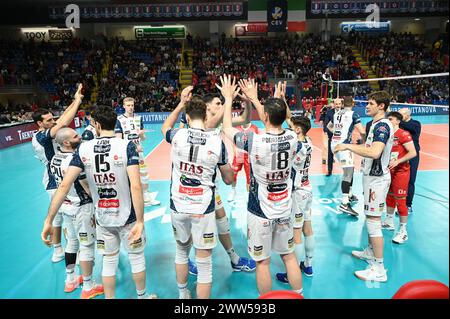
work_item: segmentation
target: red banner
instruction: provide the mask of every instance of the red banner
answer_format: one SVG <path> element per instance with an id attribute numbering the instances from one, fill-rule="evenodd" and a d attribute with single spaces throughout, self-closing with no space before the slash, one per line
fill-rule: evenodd
<path id="1" fill-rule="evenodd" d="M 20 144 L 31 141 L 34 134 L 38 129 L 38 126 L 34 123 L 24 123 L 5 127 L 0 127 L 0 149 L 8 148 L 8 147 Z M 78 117 L 77 117 L 71 122 L 70 127 L 73 128 L 79 128 L 81 125 L 80 121 Z"/>
<path id="2" fill-rule="evenodd" d="M 268 23 L 250 23 L 246 24 L 241 24 L 235 25 L 235 34 L 237 37 L 246 36 L 262 36 L 267 34 L 268 27 Z"/>

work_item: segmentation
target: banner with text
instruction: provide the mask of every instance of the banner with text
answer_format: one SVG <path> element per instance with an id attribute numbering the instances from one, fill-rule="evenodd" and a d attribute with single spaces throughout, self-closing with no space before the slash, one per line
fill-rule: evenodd
<path id="1" fill-rule="evenodd" d="M 288 13 L 287 2 L 286 0 L 269 0 L 267 6 L 267 12 L 268 32 L 287 32 L 287 17 Z"/>

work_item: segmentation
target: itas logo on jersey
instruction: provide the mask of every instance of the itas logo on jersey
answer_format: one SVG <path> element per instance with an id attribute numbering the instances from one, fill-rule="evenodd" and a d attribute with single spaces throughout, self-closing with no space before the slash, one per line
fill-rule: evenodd
<path id="1" fill-rule="evenodd" d="M 202 176 L 203 172 L 203 167 L 201 166 L 197 166 L 193 164 L 187 163 L 180 161 L 180 165 L 179 167 L 181 172 L 184 173 L 200 176 Z"/>
<path id="2" fill-rule="evenodd" d="M 98 185 L 102 185 L 111 183 L 115 183 L 116 179 L 115 174 L 113 173 L 106 173 L 104 174 L 93 174 L 94 178 L 94 182 Z"/>
<path id="3" fill-rule="evenodd" d="M 290 176 L 290 169 L 285 170 L 287 171 L 268 172 L 266 174 L 266 179 L 267 183 L 273 182 L 277 182 L 286 181 Z"/>
<path id="4" fill-rule="evenodd" d="M 203 195 L 203 189 L 201 188 L 189 187 L 185 187 L 181 185 L 179 187 L 179 193 L 184 194 L 191 196 L 198 196 Z"/>

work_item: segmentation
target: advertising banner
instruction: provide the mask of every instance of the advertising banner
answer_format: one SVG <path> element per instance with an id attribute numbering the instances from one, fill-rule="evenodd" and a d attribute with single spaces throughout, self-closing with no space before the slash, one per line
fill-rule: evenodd
<path id="1" fill-rule="evenodd" d="M 135 35 L 136 39 L 184 39 L 186 36 L 186 30 L 184 26 L 168 26 L 164 27 L 134 27 Z"/>
<path id="2" fill-rule="evenodd" d="M 268 28 L 268 24 L 266 23 L 250 23 L 246 24 L 236 24 L 235 27 L 235 37 L 256 36 L 263 36 L 267 35 Z"/>
<path id="3" fill-rule="evenodd" d="M 268 32 L 287 32 L 287 17 L 288 13 L 287 2 L 286 0 L 269 0 L 267 6 L 267 12 Z"/>

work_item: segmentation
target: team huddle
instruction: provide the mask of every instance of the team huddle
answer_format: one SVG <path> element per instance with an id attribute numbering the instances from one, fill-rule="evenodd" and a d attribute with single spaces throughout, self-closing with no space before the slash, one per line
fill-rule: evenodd
<path id="1" fill-rule="evenodd" d="M 170 205 L 172 226 L 175 240 L 175 273 L 180 299 L 188 299 L 192 296 L 187 286 L 189 274 L 197 275 L 196 298 L 210 298 L 213 279 L 212 252 L 219 240 L 230 258 L 231 271 L 256 272 L 256 283 L 260 295 L 272 290 L 270 263 L 271 253 L 279 254 L 287 271 L 276 275 L 276 279 L 289 285 L 293 291 L 303 294 L 302 275 L 313 276 L 313 259 L 315 247 L 311 211 L 313 195 L 309 175 L 313 146 L 308 134 L 312 124 L 308 118 L 293 116 L 286 102 L 286 83 L 277 83 L 273 97 L 261 104 L 258 95 L 258 84 L 252 79 L 238 80 L 225 74 L 217 87 L 222 96 L 210 94 L 204 96 L 192 95 L 192 85 L 182 91 L 179 104 L 164 122 L 161 131 L 166 141 L 171 144 L 171 166 Z M 134 99 L 124 98 L 125 115 L 117 116 L 110 106 L 98 106 L 91 111 L 89 125 L 81 136 L 68 126 L 76 113 L 83 97 L 79 86 L 73 102 L 55 123 L 49 110 L 41 109 L 32 116 L 40 129 L 33 138 L 33 148 L 45 167 L 43 184 L 51 199 L 41 236 L 44 243 L 54 248 L 52 262 L 65 260 L 67 277 L 64 290 L 69 293 L 82 286 L 81 298 L 88 299 L 104 294 L 106 298 L 115 298 L 116 274 L 121 246 L 127 251 L 138 298 L 147 299 L 158 297 L 146 291 L 144 205 L 159 205 L 148 190 L 148 182 L 141 141 L 145 136 L 142 121 L 134 112 Z M 342 95 L 343 108 L 336 113 L 328 128 L 333 132 L 332 150 L 343 169 L 341 211 L 352 216 L 359 216 L 351 205 L 358 200 L 352 193 L 355 154 L 362 157 L 364 208 L 369 245 L 361 251 L 353 251 L 352 256 L 368 261 L 368 268 L 354 272 L 360 280 L 384 282 L 388 280 L 383 258 L 383 228 L 394 230 L 394 214 L 396 207 L 400 216 L 400 229 L 392 241 L 402 244 L 408 239 L 406 228 L 408 213 L 406 203 L 409 175 L 409 160 L 417 155 L 411 137 L 398 127 L 403 115 L 397 112 L 387 113 L 391 98 L 385 91 L 369 94 L 366 112 L 373 120 L 367 134 L 358 116 L 352 109 L 354 103 L 351 94 Z M 230 235 L 230 226 L 219 192 L 219 177 L 228 185 L 233 185 L 229 200 L 234 200 L 237 173 L 243 166 L 246 170 L 248 195 L 247 208 L 247 244 L 249 257 L 240 256 L 235 250 Z M 102 284 L 94 283 L 92 277 L 96 248 L 102 256 Z M 253 107 L 264 125 L 264 131 L 252 126 L 250 119 Z M 232 116 L 232 102 L 239 97 L 244 109 L 238 118 Z M 224 139 L 231 141 L 234 146 L 234 159 L 229 161 Z M 354 144 L 351 137 L 355 128 L 359 132 L 363 145 Z M 66 239 L 65 250 L 61 245 L 61 230 L 63 226 Z M 189 257 L 192 246 L 195 250 L 195 262 Z M 82 274 L 76 275 L 77 260 Z M 386 206 L 387 213 L 383 223 L 381 218 Z M 179 128 L 175 128 L 180 116 L 182 120 Z"/>

